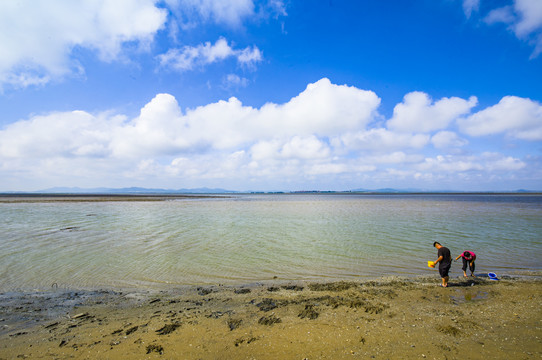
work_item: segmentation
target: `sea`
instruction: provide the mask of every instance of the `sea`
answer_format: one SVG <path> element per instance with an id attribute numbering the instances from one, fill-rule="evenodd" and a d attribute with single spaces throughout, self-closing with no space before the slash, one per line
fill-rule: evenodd
<path id="1" fill-rule="evenodd" d="M 46 291 L 52 289 L 122 289 L 126 288 L 165 289 L 185 285 L 237 285 L 273 281 L 354 281 L 385 276 L 439 276 L 437 271 L 426 266 L 428 260 L 437 260 L 437 251 L 433 246 L 434 240 L 449 248 L 454 258 L 467 249 L 477 254 L 476 274 L 538 271 L 542 269 L 542 195 L 527 194 L 235 194 L 222 196 L 175 198 L 158 201 L 60 201 L 0 202 L 0 292 L 23 291 Z M 462 276 L 461 260 L 452 264 L 451 277 Z"/>

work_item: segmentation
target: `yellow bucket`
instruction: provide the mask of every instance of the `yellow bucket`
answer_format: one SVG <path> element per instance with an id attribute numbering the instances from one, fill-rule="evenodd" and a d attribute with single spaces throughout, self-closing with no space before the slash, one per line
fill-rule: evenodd
<path id="1" fill-rule="evenodd" d="M 428 267 L 433 268 L 435 267 L 435 262 L 431 261 L 428 261 Z"/>

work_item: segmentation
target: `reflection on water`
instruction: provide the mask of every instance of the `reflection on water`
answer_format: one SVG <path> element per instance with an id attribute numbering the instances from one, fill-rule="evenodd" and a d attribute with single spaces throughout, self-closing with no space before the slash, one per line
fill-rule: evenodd
<path id="1" fill-rule="evenodd" d="M 477 254 L 477 270 L 483 272 L 516 269 L 542 269 L 542 196 L 452 195 L 359 196 L 355 195 L 242 195 L 231 198 L 148 202 L 0 203 L 2 230 L 0 234 L 0 290 L 47 289 L 55 282 L 60 288 L 156 286 L 171 284 L 246 283 L 272 279 L 299 280 L 353 279 L 386 275 L 439 274 L 426 266 L 427 261 L 436 259 L 436 251 L 432 246 L 433 241 L 438 241 L 450 248 L 454 257 L 468 248 Z M 460 262 L 452 265 L 452 276 L 462 275 Z"/>

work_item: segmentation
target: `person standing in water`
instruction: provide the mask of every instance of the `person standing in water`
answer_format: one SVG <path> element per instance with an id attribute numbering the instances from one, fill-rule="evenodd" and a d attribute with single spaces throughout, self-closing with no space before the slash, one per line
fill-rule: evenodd
<path id="1" fill-rule="evenodd" d="M 469 251 L 465 251 L 457 257 L 455 259 L 456 262 L 461 256 L 463 262 L 463 266 L 462 268 L 464 275 L 464 277 L 467 277 L 466 268 L 467 270 L 467 264 L 468 262 L 470 273 L 471 271 L 471 276 L 474 277 L 475 263 L 476 256 L 473 252 Z"/>
<path id="2" fill-rule="evenodd" d="M 441 276 L 442 280 L 442 287 L 447 287 L 449 278 L 449 271 L 451 267 L 452 260 L 450 250 L 442 245 L 438 242 L 434 242 L 433 246 L 438 249 L 438 258 L 435 262 L 435 266 L 438 262 L 439 266 L 439 272 Z"/>

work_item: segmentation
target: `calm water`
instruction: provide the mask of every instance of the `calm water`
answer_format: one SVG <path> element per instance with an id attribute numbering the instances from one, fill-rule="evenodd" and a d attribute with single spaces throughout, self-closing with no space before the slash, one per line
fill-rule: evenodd
<path id="1" fill-rule="evenodd" d="M 245 195 L 223 199 L 196 199 L 152 202 L 0 203 L 0 291 L 23 290 L 49 290 L 54 282 L 59 288 L 140 287 L 158 287 L 182 284 L 242 284 L 273 279 L 294 280 L 307 280 L 355 279 L 388 275 L 439 274 L 426 266 L 427 261 L 436 259 L 436 251 L 432 246 L 433 241 L 438 241 L 451 249 L 453 258 L 467 248 L 478 255 L 477 272 L 510 272 L 514 270 L 542 270 L 542 196 L 530 195 L 280 195 Z M 462 274 L 460 261 L 452 266 L 452 276 Z"/>

